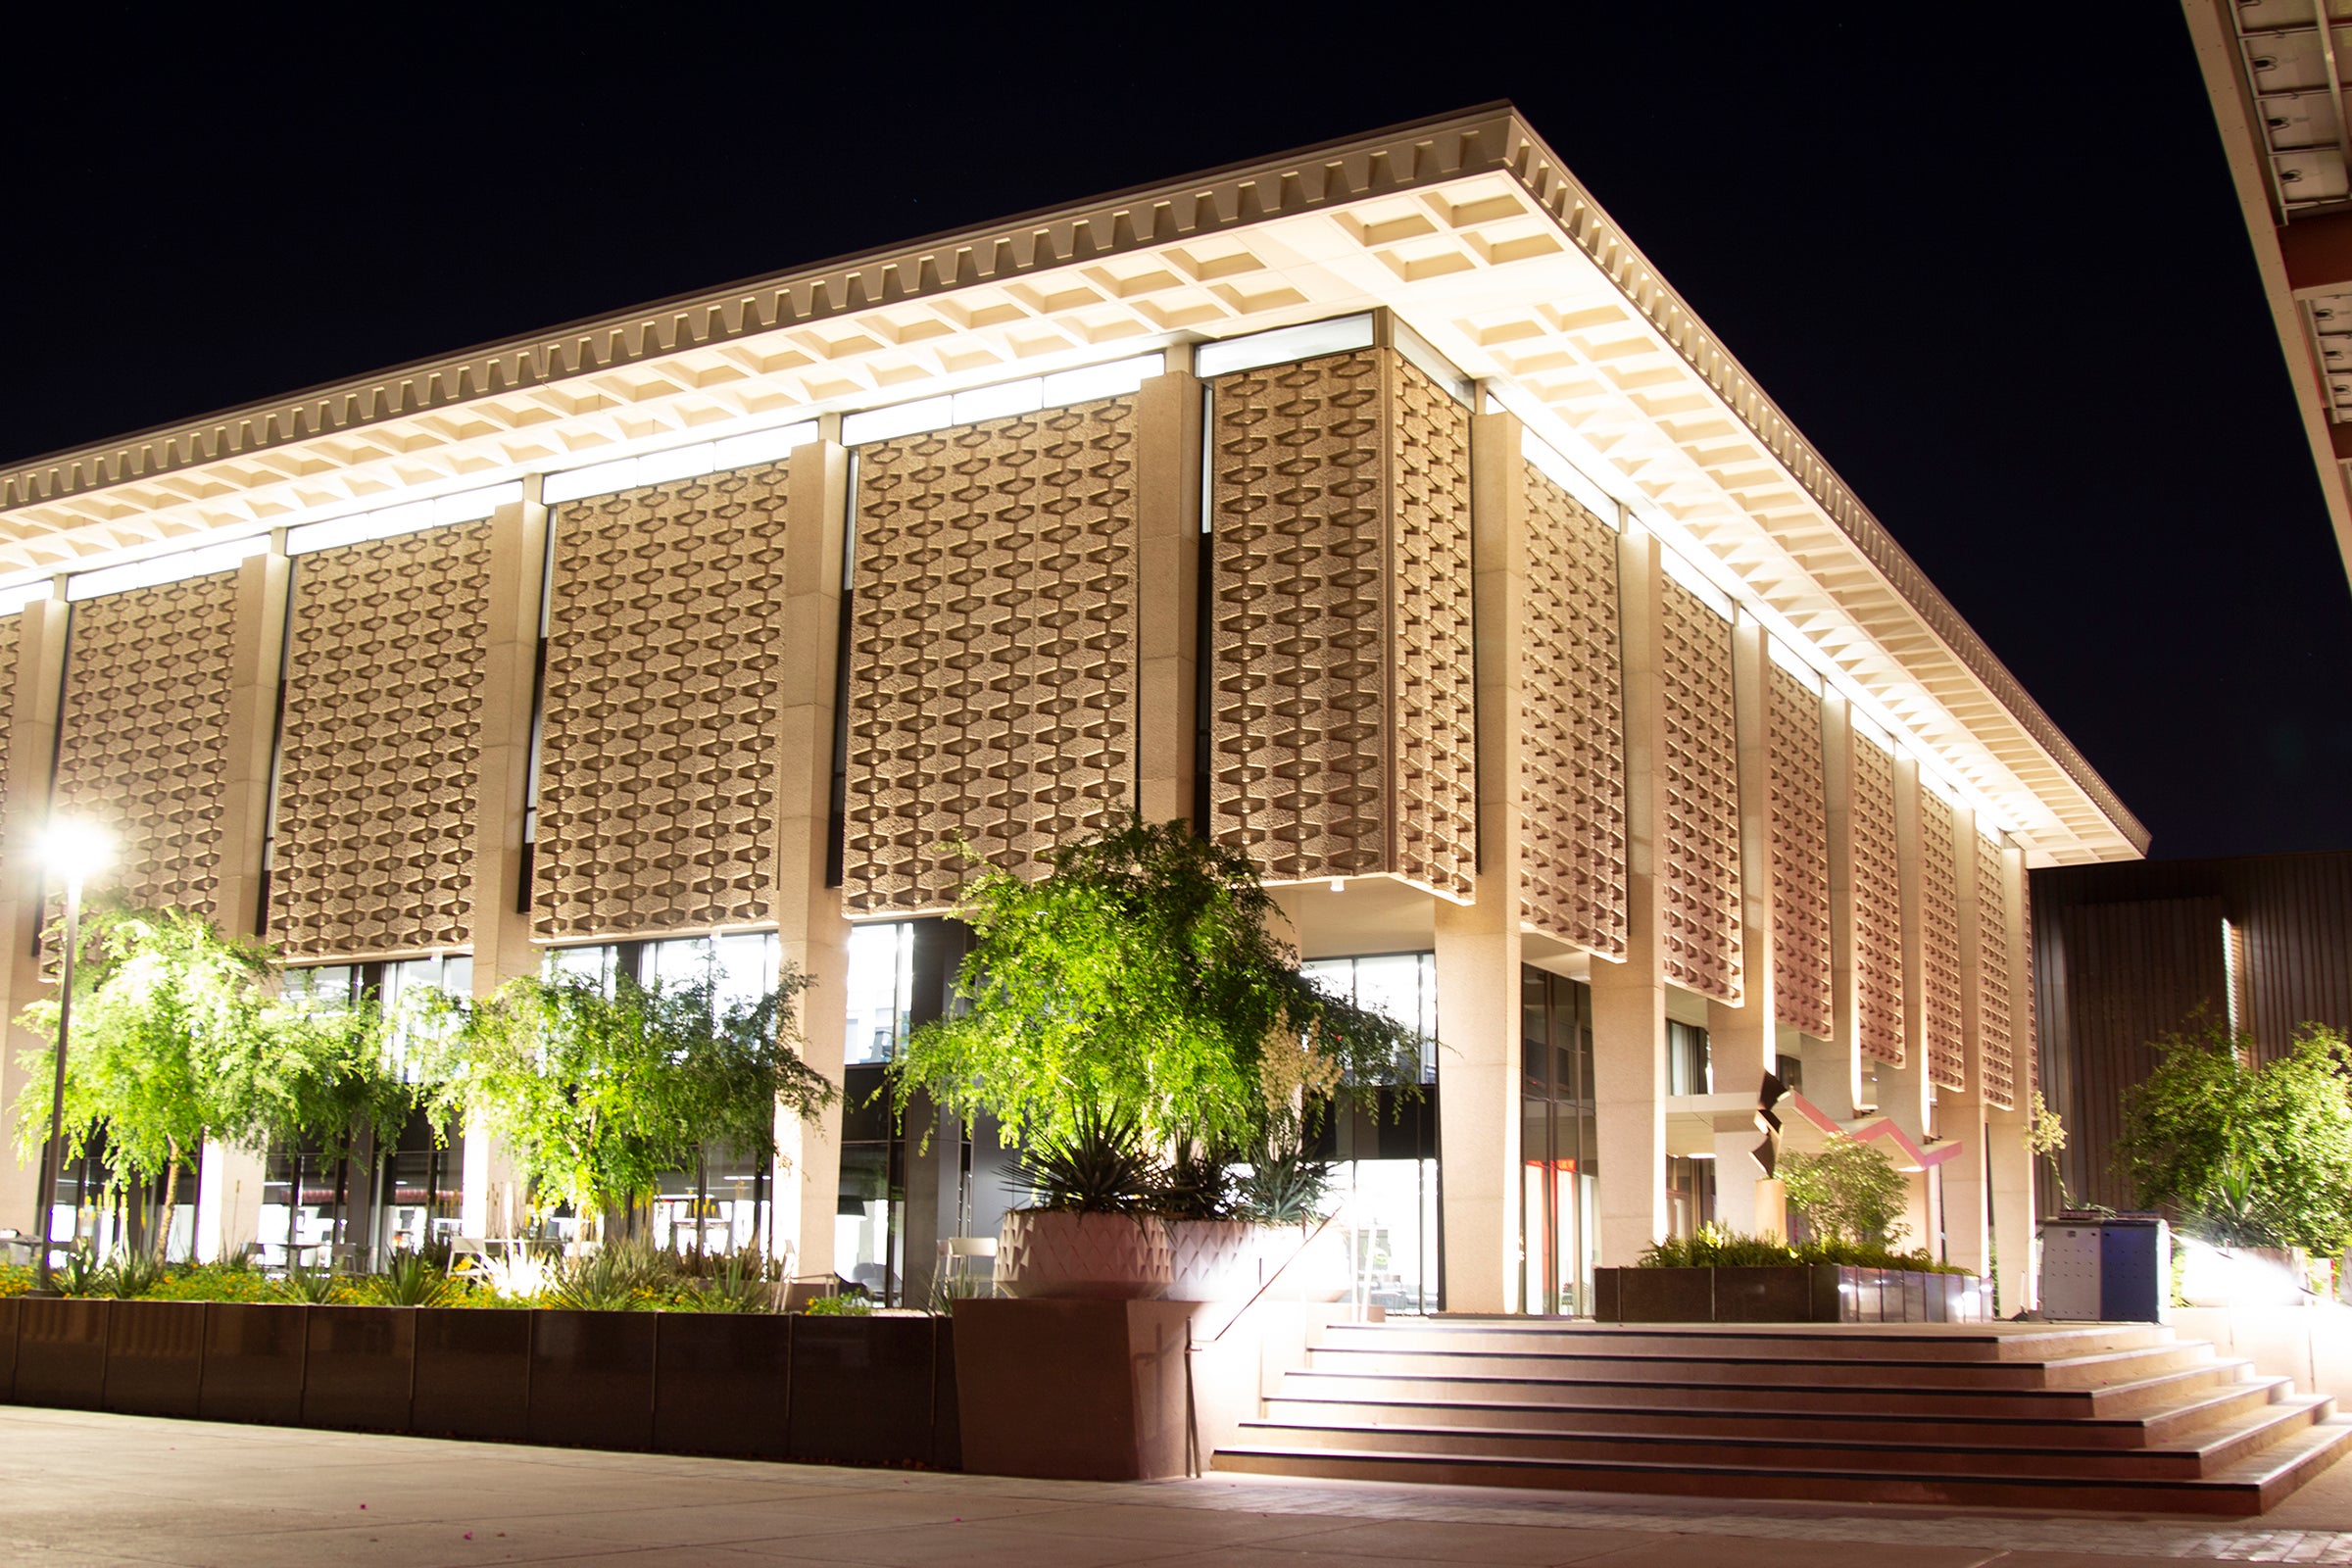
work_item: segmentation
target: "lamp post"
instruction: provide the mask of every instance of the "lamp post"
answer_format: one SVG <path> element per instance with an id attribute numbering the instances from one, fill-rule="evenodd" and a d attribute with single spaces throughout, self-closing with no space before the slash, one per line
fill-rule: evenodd
<path id="1" fill-rule="evenodd" d="M 111 856 L 111 844 L 105 832 L 92 824 L 68 818 L 53 821 L 42 841 L 42 857 L 47 867 L 65 881 L 63 956 L 51 1123 L 39 1194 L 39 1236 L 34 1296 L 54 1296 L 52 1255 L 56 1187 L 62 1178 L 62 1122 L 82 886 L 86 878 L 104 868 Z"/>

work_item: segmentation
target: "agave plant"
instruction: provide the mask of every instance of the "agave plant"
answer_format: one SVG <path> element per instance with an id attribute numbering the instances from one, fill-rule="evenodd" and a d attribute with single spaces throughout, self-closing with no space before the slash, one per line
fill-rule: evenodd
<path id="1" fill-rule="evenodd" d="M 447 1275 L 434 1264 L 428 1255 L 419 1252 L 401 1250 L 393 1255 L 383 1272 L 369 1279 L 363 1289 L 367 1298 L 376 1304 L 416 1307 L 438 1305 L 449 1297 L 451 1289 Z"/>
<path id="2" fill-rule="evenodd" d="M 1263 1225 L 1304 1224 L 1323 1215 L 1328 1200 L 1331 1176 L 1329 1163 L 1308 1158 L 1298 1142 L 1262 1145 L 1254 1152 L 1248 1170 L 1237 1183 L 1238 1205 L 1246 1216 Z"/>
<path id="3" fill-rule="evenodd" d="M 104 1266 L 86 1244 L 77 1243 L 69 1250 L 64 1265 L 54 1275 L 55 1288 L 68 1297 L 84 1297 L 107 1294 Z"/>
<path id="4" fill-rule="evenodd" d="M 1165 1187 L 1165 1172 L 1145 1145 L 1138 1119 L 1130 1113 L 1095 1111 L 1082 1113 L 1067 1137 L 1045 1136 L 1023 1151 L 1012 1171 L 1014 1185 L 1028 1189 L 1035 1208 L 1077 1213 L 1139 1213 L 1158 1206 Z"/>
<path id="5" fill-rule="evenodd" d="M 275 1293 L 280 1300 L 308 1304 L 327 1304 L 332 1300 L 338 1282 L 330 1267 L 314 1267 L 295 1259 L 290 1261 L 285 1274 L 276 1284 Z"/>
<path id="6" fill-rule="evenodd" d="M 497 1297 L 511 1300 L 531 1300 L 543 1296 L 555 1279 L 556 1262 L 541 1252 L 517 1251 L 508 1255 L 485 1257 L 478 1262 L 478 1275 Z"/>
<path id="7" fill-rule="evenodd" d="M 773 1296 L 765 1277 L 764 1264 L 757 1257 L 739 1251 L 710 1257 L 710 1261 L 716 1265 L 695 1282 L 695 1289 L 680 1296 L 679 1302 L 694 1309 L 718 1312 L 764 1312 L 773 1310 Z"/>
<path id="8" fill-rule="evenodd" d="M 119 1252 L 97 1272 L 97 1293 L 124 1299 L 134 1298 L 148 1294 L 168 1276 L 163 1262 L 150 1252 L 126 1250 Z"/>
<path id="9" fill-rule="evenodd" d="M 1238 1196 L 1231 1160 L 1206 1146 L 1188 1141 L 1181 1145 L 1166 1168 L 1159 1197 L 1158 1210 L 1169 1219 L 1197 1221 L 1222 1221 L 1237 1218 Z"/>

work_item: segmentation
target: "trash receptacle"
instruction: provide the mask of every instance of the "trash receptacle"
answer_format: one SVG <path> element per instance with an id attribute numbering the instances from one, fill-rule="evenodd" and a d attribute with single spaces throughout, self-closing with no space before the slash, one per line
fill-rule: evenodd
<path id="1" fill-rule="evenodd" d="M 2171 1297 L 2170 1237 L 2167 1222 L 2158 1215 L 2138 1213 L 2118 1215 L 2062 1213 L 2041 1226 L 2040 1311 L 2048 1319 L 2093 1321 L 2169 1321 Z"/>

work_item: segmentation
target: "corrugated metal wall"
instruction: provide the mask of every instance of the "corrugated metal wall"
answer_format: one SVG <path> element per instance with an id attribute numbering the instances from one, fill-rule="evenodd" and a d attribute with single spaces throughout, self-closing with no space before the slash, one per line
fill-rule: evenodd
<path id="1" fill-rule="evenodd" d="M 2124 1095 L 2153 1064 L 2152 1038 L 2186 1026 L 2201 1007 L 2222 1021 L 2230 1009 L 2222 923 L 2227 918 L 2244 933 L 2247 971 L 2240 984 L 2250 1005 L 2244 1022 L 2263 1057 L 2282 1052 L 2297 1025 L 2309 1021 L 2352 1029 L 2352 852 L 2191 861 L 2160 861 L 2041 869 L 2031 873 L 2044 1091 L 2071 1130 L 2062 1164 L 2072 1196 L 2128 1207 L 2132 1198 L 2108 1169 Z M 2057 1198 L 2043 1171 L 2045 1204 Z"/>

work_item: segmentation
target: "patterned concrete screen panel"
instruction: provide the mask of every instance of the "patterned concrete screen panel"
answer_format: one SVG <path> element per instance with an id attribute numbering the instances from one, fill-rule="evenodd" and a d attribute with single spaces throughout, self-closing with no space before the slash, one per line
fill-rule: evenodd
<path id="1" fill-rule="evenodd" d="M 223 770 L 231 689 L 237 575 L 233 570 L 94 598 L 73 608 L 69 664 L 55 796 L 58 809 L 106 823 L 119 837 L 118 864 L 109 874 L 110 890 L 130 907 L 183 906 L 211 912 L 220 882 Z"/>
<path id="2" fill-rule="evenodd" d="M 269 929 L 290 956 L 356 956 L 468 945 L 492 525 L 485 521 L 427 530 L 303 556 L 294 564 Z"/>
<path id="3" fill-rule="evenodd" d="M 1889 751 L 1858 732 L 1851 747 L 1852 764 L 1851 829 L 1854 896 L 1854 956 L 1858 998 L 1858 1047 L 1864 1055 L 1898 1066 L 1904 1063 L 1903 1026 L 1905 998 L 1902 950 L 1902 917 L 1897 843 L 1894 760 Z"/>
<path id="4" fill-rule="evenodd" d="M 1772 921 L 1775 1021 L 1820 1039 L 1832 1036 L 1832 955 L 1822 701 L 1817 687 L 1777 664 L 1770 667 L 1766 720 L 1769 780 L 1769 846 L 1773 893 Z"/>
<path id="5" fill-rule="evenodd" d="M 1659 778 L 1665 805 L 1661 937 L 1665 978 L 1710 998 L 1737 1004 L 1742 997 L 1740 839 L 1731 624 L 1685 585 L 1670 579 L 1662 587 L 1660 694 L 1664 717 L 1665 756 Z"/>
<path id="6" fill-rule="evenodd" d="M 1923 990 L 1926 1052 L 1931 1081 L 1940 1088 L 1959 1091 L 1967 1087 L 1963 1016 L 1955 819 L 1951 805 L 1924 786 L 1919 792 Z"/>
<path id="7" fill-rule="evenodd" d="M 1628 939 L 1628 905 L 1622 653 L 1616 531 L 1530 464 L 1525 472 L 1528 528 L 1527 627 L 1522 665 L 1523 808 L 1520 902 L 1522 922 L 1544 934 L 1608 957 L 1623 958 Z"/>
<path id="8" fill-rule="evenodd" d="M 1447 898 L 1468 901 L 1475 871 L 1475 764 L 1467 411 L 1396 352 L 1375 348 L 1236 373 L 1213 382 L 1211 477 L 1211 833 L 1218 841 L 1247 851 L 1272 882 L 1386 873 Z"/>
<path id="9" fill-rule="evenodd" d="M 555 534 L 534 872 L 535 931 L 543 940 L 691 931 L 773 919 L 778 867 L 779 662 L 783 647 L 787 463 L 781 462 L 565 504 L 551 518 Z"/>
<path id="10" fill-rule="evenodd" d="M 1136 399 L 1121 397 L 888 440 L 858 450 L 844 853 L 844 910 L 854 914 L 936 912 L 954 907 L 971 868 L 964 852 L 1018 875 L 1036 874 L 1053 849 L 1116 821 L 1134 806 L 1137 774 L 1137 606 Z"/>
<path id="11" fill-rule="evenodd" d="M 2013 926 L 2002 854 L 1997 843 L 1979 834 L 1975 836 L 1979 1000 L 1980 1070 L 1983 1096 L 1989 1105 L 2007 1110 L 2016 1106 L 2017 1095 L 2010 987 L 2008 975 L 2009 934 Z"/>

